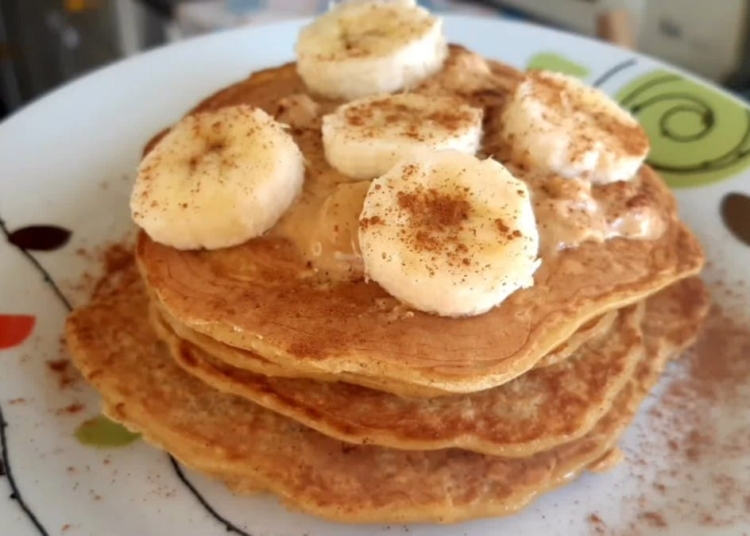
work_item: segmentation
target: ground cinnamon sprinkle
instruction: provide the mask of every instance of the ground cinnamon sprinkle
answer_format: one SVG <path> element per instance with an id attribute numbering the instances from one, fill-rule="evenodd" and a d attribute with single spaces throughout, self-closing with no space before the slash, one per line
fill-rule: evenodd
<path id="1" fill-rule="evenodd" d="M 471 205 L 465 195 L 450 195 L 433 189 L 421 188 L 411 192 L 399 192 L 397 199 L 399 206 L 409 214 L 411 225 L 404 229 L 404 233 L 408 233 L 411 245 L 416 251 L 441 252 L 447 253 L 448 261 L 455 265 L 470 263 L 470 259 L 465 255 L 466 251 L 461 247 L 460 232 L 464 223 L 470 216 Z"/>
<path id="2" fill-rule="evenodd" d="M 742 314 L 730 314 L 729 310 L 714 306 L 697 344 L 667 370 L 667 387 L 647 415 L 646 434 L 639 438 L 639 445 L 627 453 L 629 468 L 633 476 L 641 481 L 637 495 L 626 498 L 630 521 L 626 521 L 620 531 L 607 533 L 613 536 L 649 533 L 655 528 L 665 528 L 675 523 L 704 527 L 732 527 L 739 523 L 750 523 L 750 466 L 747 462 L 750 454 L 750 429 L 743 427 L 728 429 L 721 415 L 734 422 L 748 422 L 746 417 L 750 403 L 750 324 Z M 592 534 L 604 534 L 591 525 Z M 660 467 L 655 473 L 652 469 L 656 464 Z"/>
<path id="3" fill-rule="evenodd" d="M 439 231 L 445 231 L 452 227 L 458 226 L 469 218 L 471 207 L 469 200 L 464 197 L 448 195 L 433 189 L 422 189 L 412 192 L 398 192 L 398 205 L 409 212 L 411 217 L 418 225 Z"/>
<path id="4" fill-rule="evenodd" d="M 70 361 L 67 359 L 61 359 L 57 360 L 48 361 L 47 364 L 48 368 L 52 371 L 57 373 L 61 373 L 66 371 L 70 365 Z"/>
<path id="5" fill-rule="evenodd" d="M 80 379 L 80 375 L 74 367 L 72 367 L 70 360 L 67 358 L 60 358 L 62 359 L 48 360 L 46 363 L 49 370 L 57 376 L 60 389 L 64 389 L 77 383 Z"/>
<path id="6" fill-rule="evenodd" d="M 591 529 L 593 535 L 600 536 L 605 536 L 607 533 L 607 526 L 599 516 L 595 514 L 591 514 L 588 519 Z"/>
<path id="7" fill-rule="evenodd" d="M 123 281 L 122 277 L 133 277 L 138 276 L 133 271 L 125 269 L 132 265 L 134 253 L 133 246 L 129 239 L 128 240 L 110 244 L 103 252 L 100 258 L 101 272 L 108 277 L 100 277 L 95 285 L 91 297 L 98 297 L 105 296 L 114 289 L 118 288 L 122 285 Z"/>
<path id="8" fill-rule="evenodd" d="M 372 216 L 374 217 L 364 218 L 360 220 L 360 224 L 363 229 L 366 229 L 371 226 L 378 225 L 382 225 L 384 222 L 380 216 Z"/>
<path id="9" fill-rule="evenodd" d="M 91 262 L 93 268 L 85 271 L 78 282 L 71 286 L 69 290 L 86 297 L 80 303 L 84 303 L 93 297 L 104 295 L 121 283 L 122 277 L 112 277 L 114 274 L 121 273 L 123 277 L 134 277 L 134 270 L 124 270 L 133 264 L 133 251 L 132 240 L 124 239 L 119 242 L 111 244 L 101 249 L 86 250 L 82 249 L 77 250 L 77 255 Z M 64 389 L 79 384 L 82 377 L 78 371 L 67 357 L 46 361 L 47 369 L 57 376 L 60 389 Z M 62 335 L 59 341 L 59 351 L 61 356 L 67 356 L 66 343 Z M 110 277 L 101 277 L 102 272 Z"/>
<path id="10" fill-rule="evenodd" d="M 431 136 L 431 131 L 437 128 L 449 131 L 455 131 L 465 127 L 473 122 L 478 111 L 468 107 L 461 101 L 456 101 L 454 109 L 447 111 L 443 110 L 428 112 L 415 104 L 396 101 L 408 97 L 403 95 L 398 95 L 371 101 L 349 107 L 345 112 L 345 120 L 349 125 L 361 128 L 363 134 L 378 135 L 378 119 L 389 126 L 400 126 L 402 135 L 423 142 Z M 412 95 L 407 98 L 420 98 L 419 96 Z M 425 127 L 426 123 L 430 125 L 431 129 Z"/>
<path id="11" fill-rule="evenodd" d="M 66 414 L 71 415 L 79 413 L 86 407 L 80 403 L 73 403 L 69 405 L 56 411 L 56 415 L 64 415 Z"/>
<path id="12" fill-rule="evenodd" d="M 643 512 L 645 513 L 640 514 L 640 518 L 647 522 L 651 526 L 659 528 L 667 527 L 667 524 L 665 520 L 663 515 L 656 512 Z"/>
<path id="13" fill-rule="evenodd" d="M 133 253 L 132 247 L 130 244 L 118 243 L 113 243 L 103 252 L 103 266 L 105 273 L 109 274 L 123 269 L 132 263 Z"/>
<path id="14" fill-rule="evenodd" d="M 496 218 L 495 223 L 497 228 L 502 237 L 509 241 L 510 240 L 521 237 L 520 231 L 516 229 L 511 230 L 505 222 L 501 218 Z"/>
<path id="15" fill-rule="evenodd" d="M 76 255 L 85 260 L 91 264 L 77 281 L 63 285 L 65 290 L 76 303 L 84 304 L 92 296 L 99 295 L 102 291 L 103 281 L 102 274 L 112 274 L 127 266 L 132 260 L 132 239 L 129 237 L 102 247 L 88 249 L 80 248 L 76 251 Z"/>

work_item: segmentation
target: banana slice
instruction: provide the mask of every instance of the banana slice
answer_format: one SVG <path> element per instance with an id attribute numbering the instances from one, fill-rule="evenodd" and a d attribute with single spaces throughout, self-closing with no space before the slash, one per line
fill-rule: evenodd
<path id="1" fill-rule="evenodd" d="M 239 105 L 188 116 L 174 126 L 141 162 L 130 200 L 132 219 L 155 241 L 180 249 L 213 249 L 233 246 L 260 235 L 270 228 L 289 207 L 301 189 L 304 177 L 304 164 L 302 154 L 292 138 L 279 123 L 260 109 Z"/>
<path id="2" fill-rule="evenodd" d="M 331 165 L 342 173 L 356 179 L 371 179 L 385 173 L 398 161 L 424 148 L 439 149 L 452 149 L 473 155 L 479 148 L 482 134 L 482 110 L 469 106 L 454 98 L 406 93 L 364 98 L 341 106 L 332 114 L 324 116 L 322 123 L 322 135 L 326 158 Z"/>
<path id="3" fill-rule="evenodd" d="M 447 56 L 447 44 L 442 33 L 442 22 L 423 8 L 417 6 L 415 1 L 359 1 L 355 0 L 338 5 L 301 30 L 296 46 L 297 71 L 310 90 L 324 96 L 349 100 L 376 94 L 393 92 L 416 85 L 421 80 L 439 70 Z"/>
<path id="4" fill-rule="evenodd" d="M 539 71 L 528 73 L 523 82 L 518 85 L 505 111 L 503 133 L 510 146 L 512 159 L 535 169 L 550 171 L 566 178 L 578 177 L 588 179 L 595 183 L 605 183 L 628 180 L 634 176 L 648 154 L 649 142 L 646 134 L 636 120 L 603 92 L 586 85 L 575 78 L 555 73 Z"/>
<path id="5" fill-rule="evenodd" d="M 359 222 L 359 241 L 367 277 L 377 282 L 388 292 L 411 307 L 437 315 L 455 317 L 481 314 L 499 304 L 514 291 L 532 286 L 534 273 L 540 264 L 538 259 L 539 237 L 528 189 L 525 183 L 515 178 L 498 162 L 490 159 L 484 160 L 451 150 L 422 153 L 401 162 L 384 175 L 371 181 Z"/>

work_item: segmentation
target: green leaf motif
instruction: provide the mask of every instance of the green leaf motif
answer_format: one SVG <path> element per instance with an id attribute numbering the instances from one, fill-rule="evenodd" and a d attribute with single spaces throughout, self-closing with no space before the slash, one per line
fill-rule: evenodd
<path id="1" fill-rule="evenodd" d="M 670 186 L 675 188 L 702 186 L 735 176 L 750 165 L 750 109 L 719 90 L 666 70 L 660 69 L 646 74 L 632 81 L 617 93 L 616 99 L 638 119 L 648 134 L 651 144 L 651 151 L 647 162 L 658 171 Z"/>
<path id="2" fill-rule="evenodd" d="M 125 446 L 137 440 L 141 436 L 128 430 L 123 426 L 103 416 L 98 416 L 82 423 L 75 432 L 75 436 L 79 442 L 85 445 L 103 448 L 108 448 Z"/>
<path id="3" fill-rule="evenodd" d="M 570 60 L 558 54 L 550 52 L 539 53 L 532 57 L 527 66 L 527 70 L 545 70 L 557 72 L 580 78 L 584 78 L 589 74 L 589 70 L 585 67 Z"/>

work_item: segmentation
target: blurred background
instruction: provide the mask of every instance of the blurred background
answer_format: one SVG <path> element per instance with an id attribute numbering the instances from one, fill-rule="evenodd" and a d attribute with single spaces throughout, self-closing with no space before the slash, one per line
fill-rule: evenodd
<path id="1" fill-rule="evenodd" d="M 0 118 L 64 82 L 103 65 L 162 44 L 235 27 L 315 15 L 328 9 L 329 0 L 0 0 Z M 419 3 L 437 12 L 520 19 L 600 38 L 662 58 L 723 85 L 741 95 L 750 95 L 750 22 L 749 0 L 548 0 L 432 0 Z"/>

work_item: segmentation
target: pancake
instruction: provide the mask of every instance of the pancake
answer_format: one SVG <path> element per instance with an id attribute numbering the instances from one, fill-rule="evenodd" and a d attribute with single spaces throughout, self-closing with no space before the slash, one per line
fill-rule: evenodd
<path id="1" fill-rule="evenodd" d="M 610 452 L 625 426 L 630 422 L 641 400 L 657 380 L 666 359 L 691 341 L 707 308 L 707 297 L 699 280 L 682 282 L 647 304 L 647 321 L 675 331 L 648 330 L 646 355 L 608 413 L 582 438 L 527 458 L 517 459 L 479 454 L 458 449 L 430 451 L 405 451 L 367 445 L 351 445 L 331 438 L 240 397 L 219 392 L 181 370 L 170 357 L 149 324 L 143 303 L 137 303 L 139 281 L 126 278 L 120 287 L 70 314 L 66 326 L 66 337 L 75 365 L 101 394 L 108 414 L 156 445 L 171 452 L 186 465 L 229 481 L 235 490 L 270 490 L 292 507 L 330 519 L 352 522 L 454 522 L 471 518 L 509 514 L 523 507 L 541 492 L 568 481 Z M 133 307 L 123 307 L 123 296 L 135 296 Z M 666 314 L 674 317 L 648 320 L 654 314 Z"/>
<path id="2" fill-rule="evenodd" d="M 154 309 L 160 321 L 179 337 L 190 342 L 217 360 L 231 367 L 262 375 L 276 377 L 305 378 L 328 382 L 335 381 L 346 382 L 406 397 L 422 397 L 427 398 L 450 395 L 443 391 L 425 386 L 416 385 L 391 379 L 385 381 L 377 377 L 364 376 L 346 372 L 334 374 L 317 371 L 302 371 L 296 368 L 267 360 L 255 353 L 226 345 L 183 325 L 163 310 L 154 305 Z M 551 352 L 543 357 L 534 367 L 543 367 L 558 363 L 571 355 L 585 342 L 608 331 L 617 317 L 617 312 L 613 311 L 589 322 Z"/>
<path id="3" fill-rule="evenodd" d="M 641 360 L 645 352 L 641 332 L 644 303 L 622 309 L 612 330 L 581 348 L 575 356 L 555 365 L 532 371 L 501 386 L 476 393 L 429 399 L 404 398 L 391 394 L 341 382 L 320 382 L 313 380 L 268 377 L 228 366 L 180 337 L 155 315 L 154 324 L 157 333 L 168 345 L 171 355 L 184 370 L 218 390 L 240 396 L 302 423 L 326 435 L 351 443 L 376 445 L 409 450 L 432 450 L 446 448 L 458 448 L 507 457 L 525 457 L 575 439 L 587 433 L 611 406 L 612 401 L 632 375 L 636 363 Z M 128 294 L 112 305 L 119 308 L 134 307 L 135 297 Z M 145 293 L 141 291 L 138 308 L 145 307 Z"/>
<path id="4" fill-rule="evenodd" d="M 588 341 L 598 337 L 608 332 L 615 322 L 619 313 L 615 310 L 607 313 L 591 320 L 584 324 L 570 337 L 549 353 L 536 362 L 533 368 L 538 368 L 550 366 L 560 363 L 575 353 L 583 345 Z"/>
<path id="5" fill-rule="evenodd" d="M 233 248 L 211 251 L 180 251 L 154 242 L 141 232 L 137 246 L 138 265 L 160 308 L 188 328 L 233 347 L 251 351 L 302 376 L 345 374 L 377 379 L 379 388 L 402 394 L 405 383 L 447 393 L 467 393 L 498 386 L 526 372 L 589 321 L 612 310 L 630 305 L 700 270 L 704 259 L 696 238 L 677 218 L 675 199 L 660 178 L 645 165 L 633 181 L 593 186 L 609 221 L 616 221 L 630 210 L 652 214 L 664 230 L 657 238 L 590 240 L 560 251 L 547 248 L 541 252 L 542 266 L 534 275 L 535 286 L 514 293 L 502 304 L 484 315 L 461 319 L 445 318 L 408 310 L 376 284 L 349 274 L 335 279 L 329 271 L 315 269 L 289 237 L 294 226 L 298 233 L 314 235 L 319 224 L 305 203 L 315 203 L 349 180 L 328 166 L 323 153 L 319 117 L 339 104 L 307 96 L 293 64 L 260 72 L 204 101 L 195 110 L 202 111 L 240 103 L 255 105 L 291 125 L 290 129 L 308 164 L 304 194 L 269 234 Z M 483 153 L 502 156 L 502 142 L 493 128 L 520 73 L 496 62 L 489 62 L 459 47 L 453 47 L 445 68 L 413 91 L 451 94 L 485 110 L 486 123 Z M 539 202 L 552 178 L 538 178 L 531 172 L 520 177 L 539 186 L 531 189 L 536 210 L 543 211 Z M 568 217 L 538 222 L 542 238 L 569 225 Z M 356 227 L 357 210 L 349 208 L 354 218 L 343 226 L 349 232 Z M 342 229 L 335 239 L 340 242 L 350 238 Z M 349 271 L 357 272 L 354 260 Z"/>

